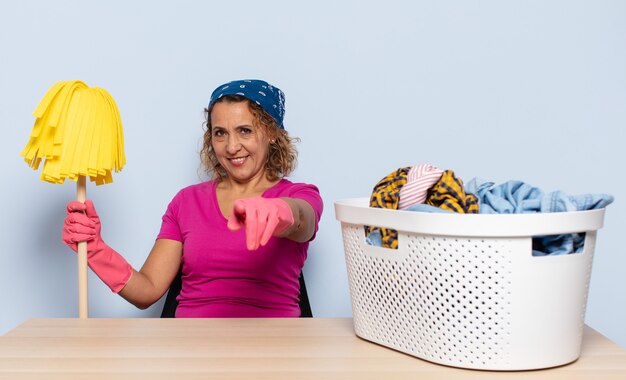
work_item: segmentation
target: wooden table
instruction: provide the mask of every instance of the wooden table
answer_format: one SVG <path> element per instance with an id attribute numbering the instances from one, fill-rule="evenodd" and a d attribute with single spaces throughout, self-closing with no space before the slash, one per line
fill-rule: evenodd
<path id="1" fill-rule="evenodd" d="M 585 327 L 582 357 L 574 363 L 554 369 L 517 372 L 493 372 L 457 369 L 431 363 L 363 340 L 355 336 L 350 318 L 256 319 L 32 319 L 0 337 L 0 379 L 209 379 L 368 379 L 387 380 L 410 379 L 424 380 L 473 379 L 626 379 L 626 351 L 589 327 Z"/>

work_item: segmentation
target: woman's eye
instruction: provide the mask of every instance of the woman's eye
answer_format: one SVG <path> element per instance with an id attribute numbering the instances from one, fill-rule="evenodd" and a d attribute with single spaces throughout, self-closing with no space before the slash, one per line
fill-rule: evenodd
<path id="1" fill-rule="evenodd" d="M 244 128 L 246 127 L 240 129 L 240 132 L 245 135 L 247 134 L 251 134 L 252 133 L 252 129 L 248 128 Z"/>
<path id="2" fill-rule="evenodd" d="M 224 136 L 224 132 L 221 130 L 215 130 L 213 133 L 214 136 L 217 137 L 222 137 Z"/>

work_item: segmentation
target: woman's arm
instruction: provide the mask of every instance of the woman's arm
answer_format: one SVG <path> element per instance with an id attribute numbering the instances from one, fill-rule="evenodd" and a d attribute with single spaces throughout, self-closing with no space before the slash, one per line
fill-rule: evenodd
<path id="1" fill-rule="evenodd" d="M 280 198 L 283 200 L 290 206 L 294 219 L 294 224 L 276 236 L 284 237 L 297 242 L 307 242 L 312 238 L 315 232 L 316 224 L 316 216 L 313 208 L 307 201 L 297 198 Z"/>
<path id="2" fill-rule="evenodd" d="M 166 239 L 157 239 L 146 261 L 140 271 L 134 270 L 128 282 L 119 293 L 124 299 L 141 309 L 144 309 L 150 306 L 160 299 L 169 288 L 171 283 L 178 272 L 181 264 L 182 252 L 182 243 L 178 241 Z"/>

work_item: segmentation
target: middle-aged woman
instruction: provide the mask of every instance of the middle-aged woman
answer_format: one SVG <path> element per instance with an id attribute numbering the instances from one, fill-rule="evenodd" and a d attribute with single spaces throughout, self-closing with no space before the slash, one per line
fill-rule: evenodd
<path id="1" fill-rule="evenodd" d="M 262 80 L 239 80 L 220 85 L 212 94 L 206 112 L 206 130 L 201 154 L 203 163 L 211 175 L 211 180 L 183 188 L 171 201 L 162 219 L 161 230 L 145 263 L 139 271 L 134 270 L 120 254 L 104 243 L 100 234 L 100 221 L 92 201 L 68 203 L 63 232 L 63 241 L 76 252 L 78 241 L 87 241 L 89 266 L 111 289 L 139 308 L 146 308 L 161 298 L 182 266 L 182 285 L 175 317 L 299 317 L 299 275 L 306 259 L 309 243 L 315 236 L 324 204 L 315 185 L 291 182 L 284 178 L 294 170 L 297 154 L 293 140 L 284 129 L 284 93 L 279 89 Z"/>

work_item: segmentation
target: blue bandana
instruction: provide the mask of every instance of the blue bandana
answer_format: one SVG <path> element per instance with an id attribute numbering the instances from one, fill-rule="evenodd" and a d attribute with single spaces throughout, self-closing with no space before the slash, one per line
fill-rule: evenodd
<path id="1" fill-rule="evenodd" d="M 240 95 L 254 102 L 266 111 L 276 122 L 279 128 L 284 129 L 283 122 L 285 111 L 285 97 L 283 92 L 278 88 L 262 80 L 236 80 L 222 85 L 215 89 L 211 96 L 208 106 L 209 110 L 217 100 L 226 95 Z"/>

